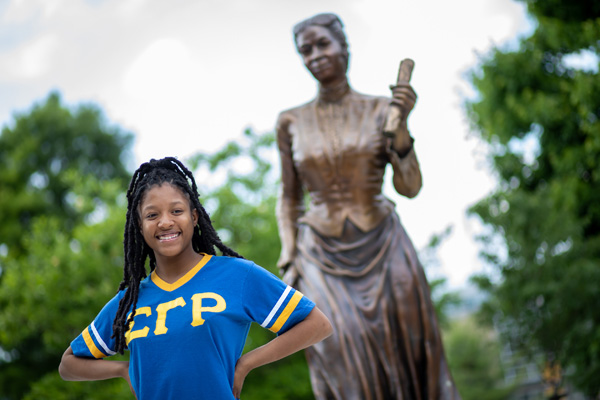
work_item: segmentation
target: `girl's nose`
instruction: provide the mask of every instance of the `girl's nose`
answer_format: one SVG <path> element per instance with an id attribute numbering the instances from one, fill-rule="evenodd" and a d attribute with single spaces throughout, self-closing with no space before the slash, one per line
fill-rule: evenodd
<path id="1" fill-rule="evenodd" d="M 163 216 L 161 216 L 158 222 L 158 227 L 162 229 L 167 229 L 172 227 L 173 226 L 173 222 L 171 218 L 167 215 Z"/>

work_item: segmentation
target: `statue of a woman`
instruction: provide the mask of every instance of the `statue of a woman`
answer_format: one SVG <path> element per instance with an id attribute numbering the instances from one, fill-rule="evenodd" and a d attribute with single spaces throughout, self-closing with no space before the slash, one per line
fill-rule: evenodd
<path id="1" fill-rule="evenodd" d="M 318 96 L 308 103 L 281 113 L 276 126 L 282 171 L 282 188 L 277 211 L 282 248 L 278 265 L 285 280 L 312 298 L 334 324 L 334 335 L 311 348 L 306 352 L 315 398 L 320 399 L 395 399 L 414 400 L 459 398 L 447 365 L 428 284 L 415 250 L 396 213 L 394 204 L 381 193 L 385 167 L 391 163 L 395 188 L 399 194 L 413 198 L 421 188 L 421 173 L 406 120 L 416 101 L 416 94 L 408 83 L 392 87 L 392 99 L 405 117 L 392 140 L 382 134 L 391 99 L 360 94 L 350 87 L 347 78 L 349 52 L 341 21 L 335 14 L 320 14 L 296 24 L 294 31 L 296 46 L 307 68 L 318 82 Z"/>

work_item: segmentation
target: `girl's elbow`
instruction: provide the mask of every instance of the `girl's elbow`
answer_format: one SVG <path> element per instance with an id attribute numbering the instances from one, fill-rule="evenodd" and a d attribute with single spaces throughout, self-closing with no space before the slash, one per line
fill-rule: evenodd
<path id="1" fill-rule="evenodd" d="M 65 381 L 71 381 L 75 380 L 72 373 L 70 371 L 66 364 L 65 363 L 63 359 L 59 365 L 58 370 L 58 371 L 61 378 Z"/>
<path id="2" fill-rule="evenodd" d="M 69 381 L 72 379 L 69 379 L 70 376 L 66 367 L 65 366 L 63 361 L 61 359 L 61 361 L 58 367 L 58 371 L 61 378 L 65 381 Z"/>
<path id="3" fill-rule="evenodd" d="M 333 329 L 330 324 L 323 329 L 321 330 L 319 340 L 316 342 L 320 342 L 330 337 L 333 333 Z"/>
<path id="4" fill-rule="evenodd" d="M 328 317 L 321 313 L 321 317 L 319 323 L 319 332 L 321 333 L 321 337 L 320 341 L 325 339 L 333 334 L 333 327 Z"/>
<path id="5" fill-rule="evenodd" d="M 325 327 L 324 335 L 323 339 L 324 339 L 332 335 L 333 333 L 333 327 L 330 321 L 328 320 L 327 319 L 326 329 Z"/>
<path id="6" fill-rule="evenodd" d="M 62 357 L 60 363 L 58 367 L 58 371 L 61 378 L 66 381 L 72 381 L 73 379 L 73 375 L 70 371 L 69 366 L 69 362 L 71 357 L 75 357 L 70 347 L 65 351 L 65 352 Z"/>

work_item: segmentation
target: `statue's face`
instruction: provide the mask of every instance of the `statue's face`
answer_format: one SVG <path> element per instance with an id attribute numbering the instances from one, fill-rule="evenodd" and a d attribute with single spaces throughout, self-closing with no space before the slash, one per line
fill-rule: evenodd
<path id="1" fill-rule="evenodd" d="M 327 28 L 315 25 L 308 27 L 297 36 L 297 47 L 306 67 L 318 81 L 324 84 L 344 77 L 346 73 L 346 56 L 345 51 L 341 44 L 335 39 Z"/>

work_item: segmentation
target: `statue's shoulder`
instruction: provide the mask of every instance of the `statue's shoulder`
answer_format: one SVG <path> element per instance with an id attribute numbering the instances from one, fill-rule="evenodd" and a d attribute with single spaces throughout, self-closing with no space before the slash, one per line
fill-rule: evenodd
<path id="1" fill-rule="evenodd" d="M 281 112 L 280 115 L 295 114 L 299 113 L 307 108 L 312 106 L 316 101 L 316 99 L 313 99 L 303 104 L 289 108 Z"/>
<path id="2" fill-rule="evenodd" d="M 313 106 L 316 100 L 312 100 L 301 105 L 286 109 L 280 112 L 278 118 L 278 125 L 286 122 L 290 122 L 294 120 L 304 111 L 309 108 Z"/>

